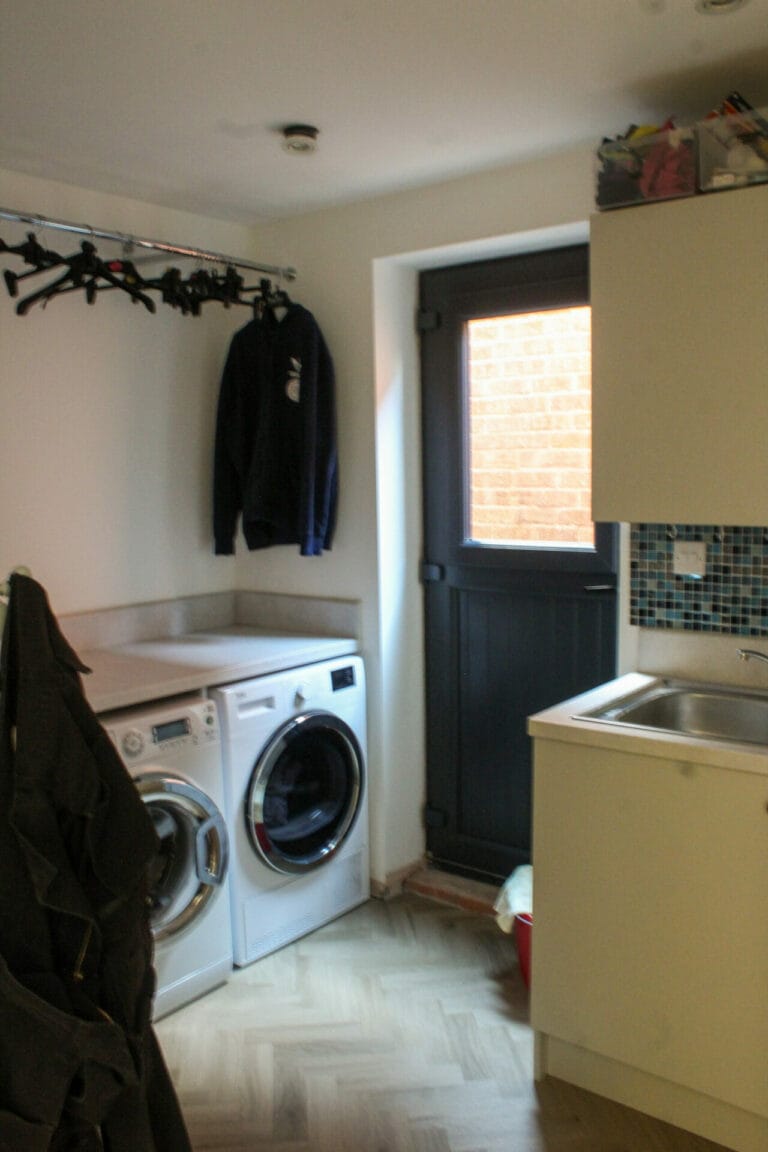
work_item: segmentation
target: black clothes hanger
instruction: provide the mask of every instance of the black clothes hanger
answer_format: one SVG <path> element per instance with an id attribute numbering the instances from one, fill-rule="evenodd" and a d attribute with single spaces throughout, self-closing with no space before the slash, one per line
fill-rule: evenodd
<path id="1" fill-rule="evenodd" d="M 118 289 L 124 291 L 136 302 L 141 302 L 152 315 L 157 310 L 154 301 L 140 290 L 147 285 L 133 263 L 125 259 L 117 259 L 104 262 L 98 261 L 98 271 L 85 285 L 86 298 L 89 304 L 95 303 L 96 293 Z M 61 291 L 70 291 L 75 289 L 76 285 L 66 288 Z M 98 283 L 100 279 L 107 280 L 105 284 Z"/>
<path id="2" fill-rule="evenodd" d="M 258 286 L 252 286 L 241 289 L 245 293 L 255 293 L 249 304 L 253 307 L 255 319 L 261 319 L 267 309 L 274 313 L 277 308 L 289 308 L 292 302 L 287 292 L 283 289 L 273 289 L 270 279 L 261 279 Z"/>
<path id="3" fill-rule="evenodd" d="M 176 309 L 180 310 L 183 315 L 189 315 L 192 311 L 192 304 L 187 287 L 181 276 L 179 269 L 170 266 L 161 276 L 153 280 L 145 280 L 145 286 L 160 292 L 162 302 L 167 304 Z"/>
<path id="4" fill-rule="evenodd" d="M 67 272 L 34 293 L 20 301 L 16 308 L 17 315 L 25 315 L 32 306 L 39 302 L 45 303 L 70 285 L 74 288 L 84 288 L 86 279 L 93 276 L 98 270 L 95 258 L 95 246 L 87 241 L 83 241 L 80 252 L 66 258 L 61 258 L 59 263 L 67 267 Z"/>
<path id="5" fill-rule="evenodd" d="M 199 269 L 190 275 L 183 285 L 188 298 L 192 315 L 199 316 L 201 311 L 201 305 L 205 302 L 216 298 L 216 288 L 215 277 L 205 269 Z"/>
<path id="6" fill-rule="evenodd" d="M 188 293 L 193 315 L 199 315 L 201 304 L 211 301 L 222 303 L 225 307 L 250 303 L 241 298 L 241 294 L 244 290 L 244 282 L 233 266 L 228 266 L 223 276 L 203 269 L 193 272 L 184 285 Z"/>
<path id="7" fill-rule="evenodd" d="M 285 289 L 279 289 L 270 297 L 269 304 L 270 308 L 283 307 L 288 307 L 293 303 L 288 293 Z"/>
<path id="8" fill-rule="evenodd" d="M 4 279 L 10 296 L 15 298 L 18 294 L 18 282 L 63 263 L 58 253 L 42 248 L 33 233 L 28 233 L 25 241 L 15 246 L 10 246 L 0 239 L 0 252 L 21 256 L 24 262 L 33 266 L 29 272 L 17 274 L 9 270 L 4 271 Z"/>
<path id="9" fill-rule="evenodd" d="M 233 304 L 247 304 L 248 302 L 241 299 L 241 294 L 244 288 L 244 279 L 239 274 L 233 266 L 229 265 L 226 269 L 224 276 L 220 278 L 221 300 L 225 307 L 229 307 Z"/>
<path id="10" fill-rule="evenodd" d="M 95 246 L 84 241 L 79 252 L 73 257 L 62 257 L 58 253 L 45 249 L 38 243 L 34 234 L 29 233 L 25 242 L 16 246 L 10 246 L 0 239 L 0 251 L 21 256 L 25 262 L 35 266 L 28 272 L 17 274 L 8 270 L 4 270 L 4 278 L 9 294 L 13 297 L 18 296 L 18 282 L 65 264 L 70 270 L 56 281 L 21 301 L 17 308 L 18 314 L 24 315 L 35 302 L 42 301 L 44 305 L 52 296 L 84 288 L 88 302 L 93 304 L 97 292 L 109 287 L 122 289 L 139 301 L 151 312 L 155 312 L 154 302 L 140 291 L 143 281 L 135 266 L 127 260 L 103 262 L 97 256 Z M 99 279 L 106 279 L 109 284 L 99 285 Z"/>
<path id="11" fill-rule="evenodd" d="M 12 246 L 0 239 L 0 252 L 20 257 L 31 268 L 21 273 L 4 270 L 3 275 L 9 295 L 17 298 L 21 281 L 56 268 L 62 269 L 61 274 L 17 303 L 16 312 L 23 317 L 38 302 L 45 308 L 50 299 L 77 291 L 83 292 L 88 303 L 93 305 L 101 291 L 122 290 L 151 313 L 156 311 L 155 304 L 147 292 L 159 291 L 162 301 L 188 315 L 200 316 L 203 304 L 214 301 L 228 307 L 240 305 L 252 308 L 255 317 L 261 319 L 266 311 L 290 307 L 292 302 L 286 291 L 273 289 L 271 280 L 263 277 L 257 285 L 245 286 L 238 269 L 246 266 L 221 260 L 224 273 L 202 268 L 194 272 L 185 281 L 177 268 L 169 267 L 162 275 L 152 278 L 142 276 L 133 262 L 125 258 L 101 259 L 91 239 L 82 241 L 80 250 L 68 256 L 44 248 L 31 231 L 24 242 Z M 129 251 L 130 237 L 122 237 L 125 251 Z M 109 234 L 108 239 L 121 239 L 120 234 Z M 136 241 L 152 247 L 154 242 Z M 282 277 L 284 270 L 274 269 Z"/>
<path id="12" fill-rule="evenodd" d="M 26 263 L 34 265 L 40 269 L 61 262 L 61 258 L 57 253 L 44 249 L 38 242 L 34 233 L 28 233 L 25 241 L 13 247 L 0 238 L 0 251 L 21 256 Z"/>
<path id="13" fill-rule="evenodd" d="M 277 289 L 269 293 L 267 303 L 269 309 L 278 321 L 285 318 L 277 315 L 278 308 L 286 311 L 291 307 L 292 303 L 291 299 L 288 293 L 285 289 Z"/>
<path id="14" fill-rule="evenodd" d="M 104 279 L 109 287 L 120 289 L 128 293 L 134 301 L 141 302 L 151 314 L 155 312 L 155 303 L 136 286 L 140 278 L 134 266 L 130 264 L 130 274 L 122 279 L 110 266 L 98 257 L 95 246 L 90 241 L 83 241 L 79 252 L 67 258 L 60 259 L 59 263 L 67 266 L 67 272 L 41 289 L 20 301 L 16 308 L 17 314 L 24 316 L 35 303 L 42 303 L 44 307 L 53 297 L 78 289 L 84 289 L 88 303 L 93 305 L 97 294 L 102 288 L 98 281 Z M 124 262 L 120 261 L 121 269 Z"/>
<path id="15" fill-rule="evenodd" d="M 257 285 L 247 287 L 243 291 L 249 293 L 255 293 L 250 302 L 253 310 L 254 319 L 261 320 L 267 305 L 268 298 L 271 291 L 271 280 L 262 278 Z"/>
<path id="16" fill-rule="evenodd" d="M 105 263 L 99 262 L 101 266 L 98 275 L 91 278 L 85 286 L 86 299 L 90 304 L 95 303 L 96 293 L 118 289 L 124 291 L 131 297 L 134 303 L 141 302 L 152 315 L 157 311 L 154 301 L 140 290 L 147 285 L 133 263 L 124 259 L 106 261 Z M 104 284 L 98 282 L 101 277 L 108 282 Z M 74 286 L 70 289 L 63 289 L 62 291 L 74 290 Z"/>

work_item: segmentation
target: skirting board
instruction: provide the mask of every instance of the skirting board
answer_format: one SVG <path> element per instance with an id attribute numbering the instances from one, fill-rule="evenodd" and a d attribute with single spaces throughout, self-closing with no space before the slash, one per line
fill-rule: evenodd
<path id="1" fill-rule="evenodd" d="M 371 894 L 373 898 L 386 900 L 402 894 L 406 880 L 423 865 L 423 860 L 418 860 L 406 866 L 388 873 L 384 882 L 371 877 Z"/>
<path id="2" fill-rule="evenodd" d="M 768 1119 L 725 1103 L 540 1032 L 535 1032 L 535 1075 L 537 1080 L 549 1075 L 598 1094 L 721 1144 L 735 1152 L 764 1152 L 768 1147 Z"/>

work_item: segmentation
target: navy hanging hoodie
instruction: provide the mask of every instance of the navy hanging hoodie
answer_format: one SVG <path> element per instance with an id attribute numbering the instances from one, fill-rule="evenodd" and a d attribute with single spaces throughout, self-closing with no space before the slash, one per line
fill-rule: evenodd
<path id="1" fill-rule="evenodd" d="M 280 321 L 268 310 L 234 334 L 221 381 L 217 418 L 214 465 L 214 553 L 234 554 L 238 514 L 248 549 L 254 550 L 282 544 L 298 544 L 301 555 L 318 555 L 331 547 L 336 520 L 338 488 L 334 367 L 323 336 L 310 311 L 293 303 Z"/>

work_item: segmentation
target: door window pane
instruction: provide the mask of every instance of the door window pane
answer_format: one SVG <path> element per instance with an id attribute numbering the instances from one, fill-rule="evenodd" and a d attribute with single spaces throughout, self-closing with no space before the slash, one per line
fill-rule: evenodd
<path id="1" fill-rule="evenodd" d="M 576 307 L 470 320 L 467 326 L 467 501 L 465 533 L 468 542 L 497 546 L 594 548 L 594 525 L 591 519 L 591 412 L 590 307 Z"/>

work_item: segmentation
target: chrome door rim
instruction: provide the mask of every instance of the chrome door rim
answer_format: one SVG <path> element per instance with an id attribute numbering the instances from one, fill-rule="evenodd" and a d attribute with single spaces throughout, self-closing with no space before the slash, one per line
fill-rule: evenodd
<path id="1" fill-rule="evenodd" d="M 332 859 L 342 846 L 354 825 L 361 806 L 364 784 L 364 762 L 361 747 L 353 731 L 345 721 L 333 713 L 316 710 L 302 714 L 287 722 L 274 733 L 258 757 L 251 776 L 245 800 L 245 818 L 249 838 L 254 849 L 264 862 L 277 872 L 292 875 L 309 873 Z M 344 815 L 335 830 L 319 851 L 298 858 L 286 855 L 274 843 L 267 829 L 264 818 L 264 804 L 268 785 L 273 771 L 284 752 L 300 733 L 315 731 L 327 731 L 339 740 L 344 751 L 344 760 L 349 771 L 350 791 Z"/>
<path id="2" fill-rule="evenodd" d="M 195 893 L 180 912 L 167 923 L 152 927 L 152 933 L 156 943 L 183 932 L 211 901 L 226 875 L 229 861 L 229 845 L 225 822 L 213 800 L 199 787 L 191 785 L 177 777 L 161 773 L 148 773 L 135 778 L 134 783 L 145 805 L 156 803 L 166 805 L 170 802 L 197 826 L 197 835 L 205 831 L 207 857 L 204 866 L 198 854 L 195 861 L 198 885 Z"/>

